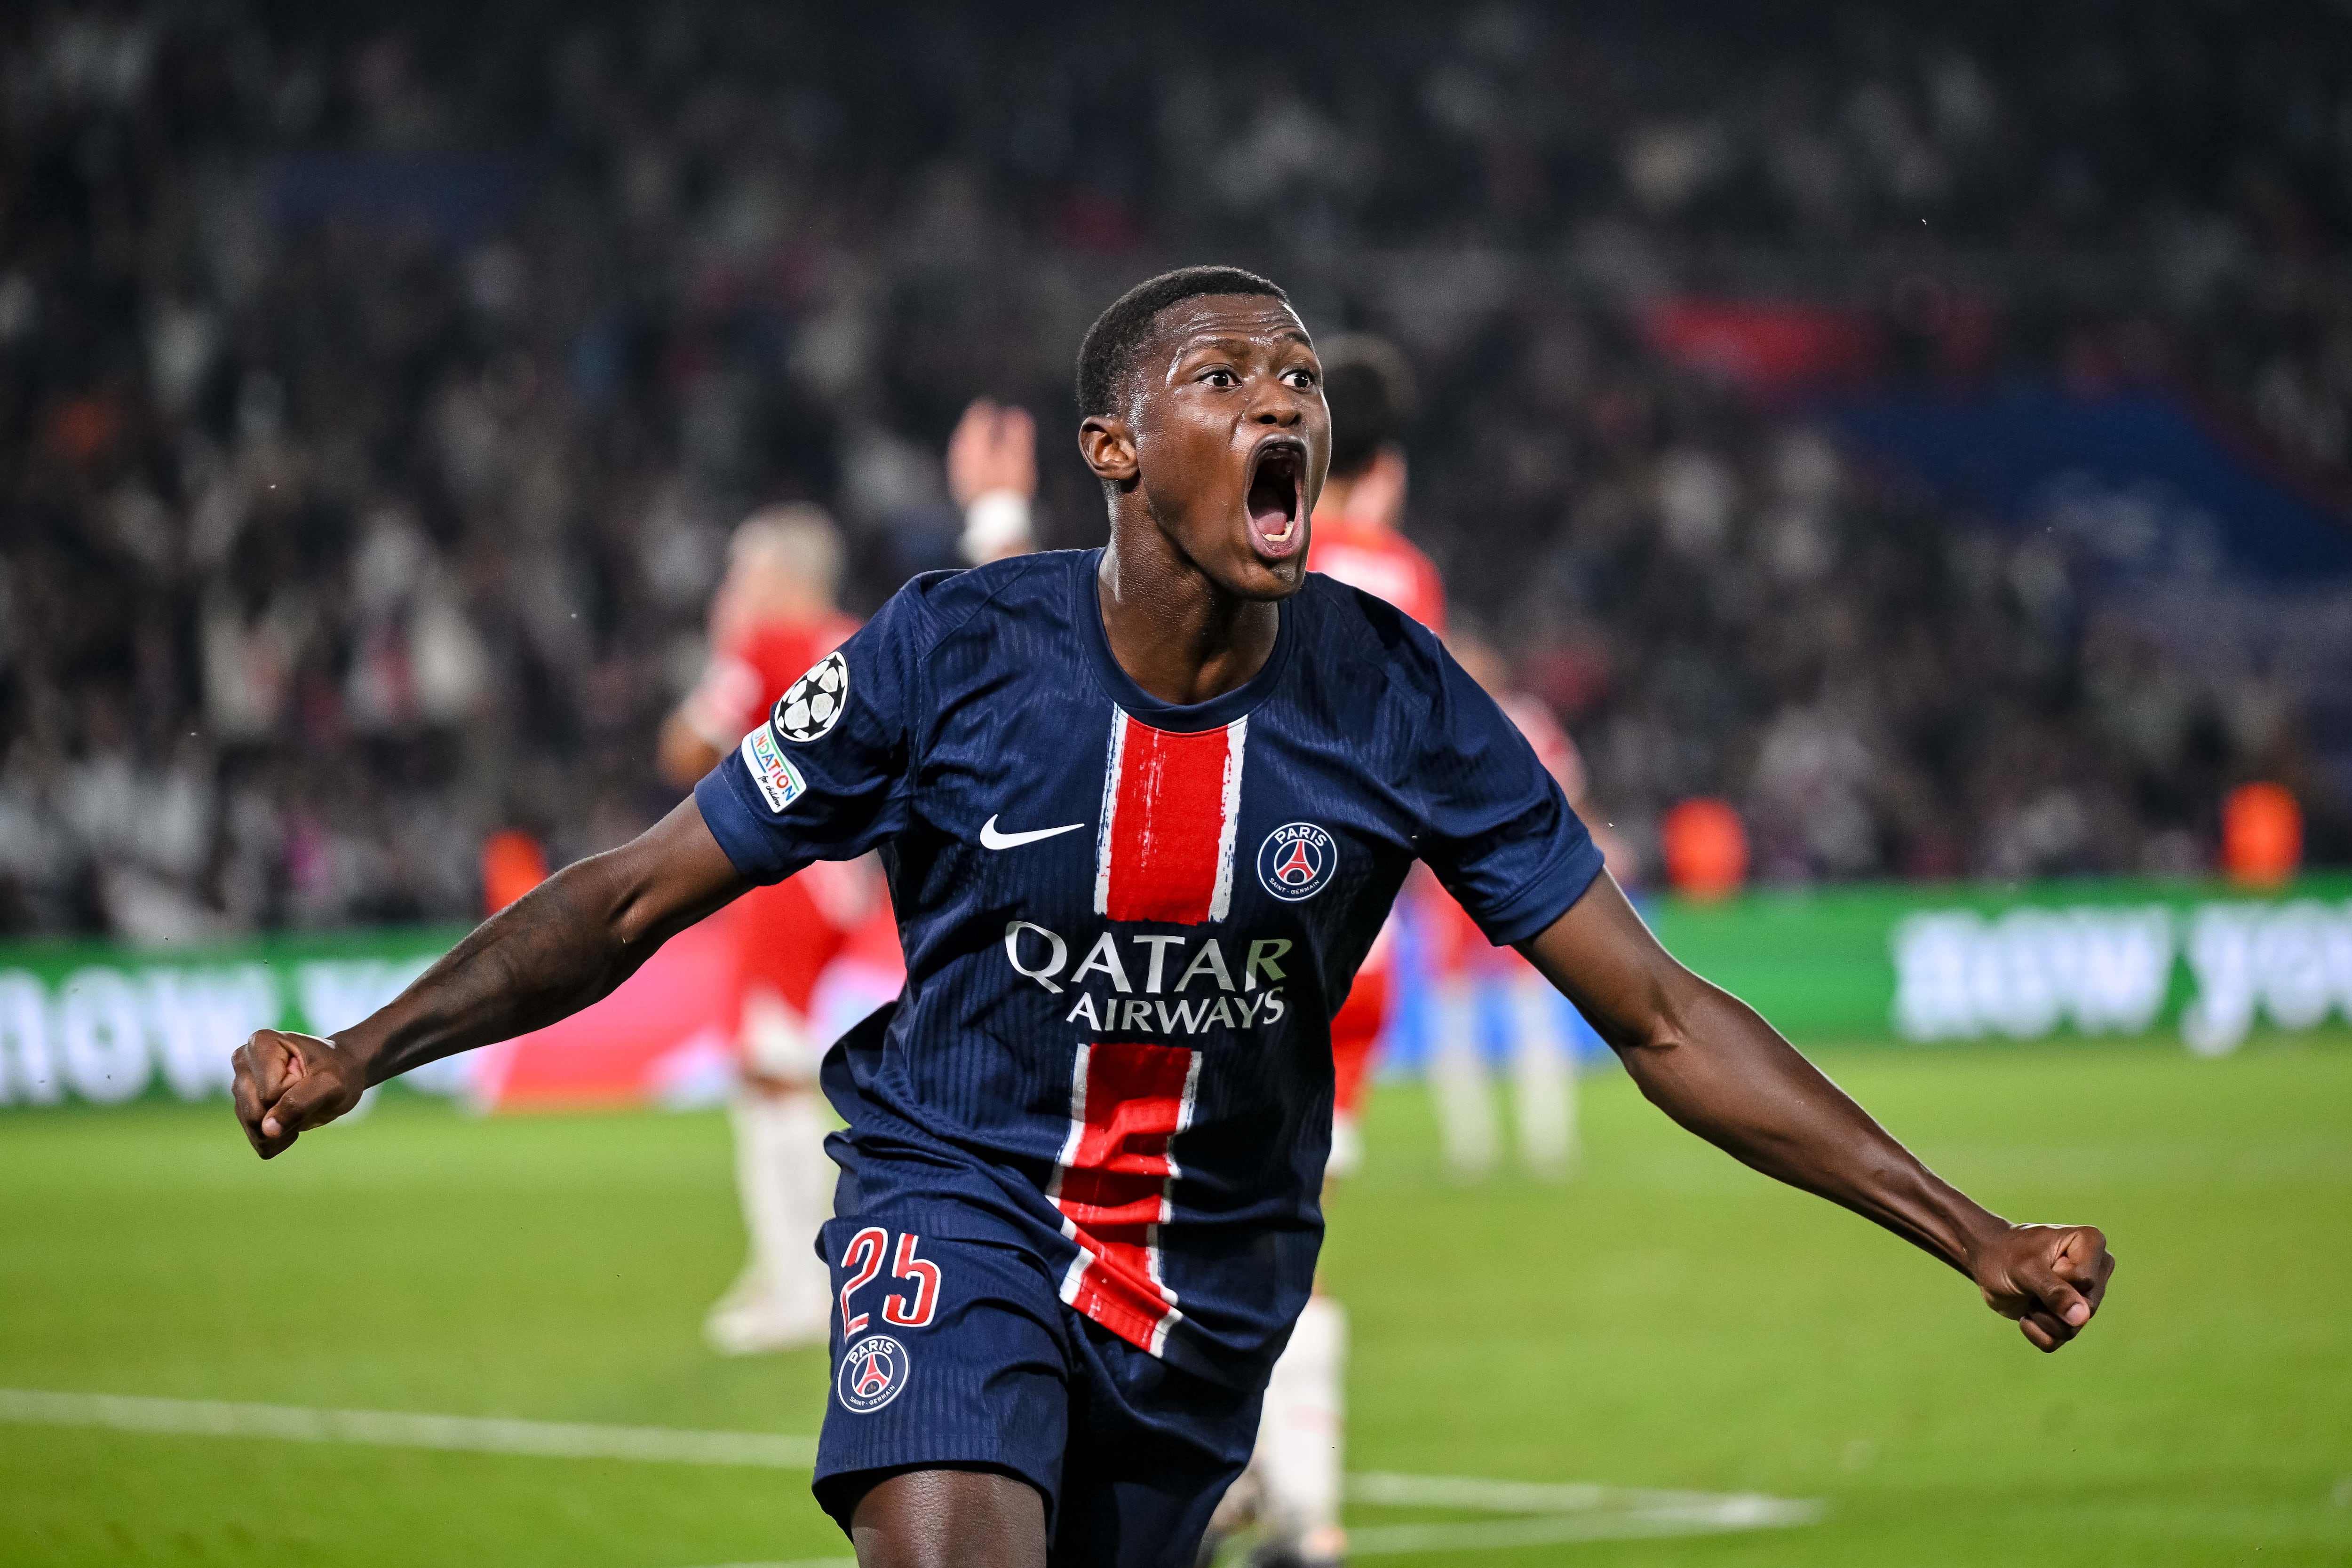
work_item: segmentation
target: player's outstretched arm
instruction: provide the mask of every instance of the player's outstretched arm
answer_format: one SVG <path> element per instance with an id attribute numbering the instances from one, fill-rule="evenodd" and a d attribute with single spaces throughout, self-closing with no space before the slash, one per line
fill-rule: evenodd
<path id="1" fill-rule="evenodd" d="M 2100 1230 L 2087 1226 L 2013 1225 L 1987 1211 L 1929 1171 L 1743 1002 L 1688 971 L 1661 946 L 1605 871 L 1573 907 L 1520 949 L 1581 1011 L 1617 1052 L 1645 1095 L 1679 1123 L 1759 1171 L 1853 1209 L 1970 1276 L 1994 1311 L 2018 1322 L 2028 1341 L 2047 1353 L 2072 1340 L 2096 1312 L 2115 1263 Z"/>
<path id="2" fill-rule="evenodd" d="M 235 1053 L 234 1101 L 237 1116 L 256 1151 L 267 1160 L 291 1145 L 301 1131 L 328 1123 L 352 1108 L 363 1090 L 425 1062 L 550 1024 L 602 998 L 633 973 L 667 938 L 725 904 L 749 885 L 718 844 L 691 795 L 657 824 L 624 846 L 571 865 L 479 926 L 386 1007 L 331 1040 L 275 1030 L 258 1031 Z"/>

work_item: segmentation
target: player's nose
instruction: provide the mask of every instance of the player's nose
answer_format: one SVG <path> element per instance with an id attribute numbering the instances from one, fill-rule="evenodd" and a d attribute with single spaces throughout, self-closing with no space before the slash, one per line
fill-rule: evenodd
<path id="1" fill-rule="evenodd" d="M 1301 398 L 1277 377 L 1269 376 L 1257 379 L 1247 410 L 1247 418 L 1254 423 L 1280 426 L 1296 425 L 1305 416 Z"/>

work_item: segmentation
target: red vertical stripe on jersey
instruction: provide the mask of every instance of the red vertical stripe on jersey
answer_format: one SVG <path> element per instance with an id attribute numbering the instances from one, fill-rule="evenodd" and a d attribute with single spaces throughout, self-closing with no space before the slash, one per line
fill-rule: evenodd
<path id="1" fill-rule="evenodd" d="M 1097 912 L 1114 920 L 1148 920 L 1192 925 L 1223 918 L 1230 894 L 1234 827 L 1247 721 L 1198 733 L 1169 733 L 1138 722 L 1122 711 L 1115 714 L 1097 883 Z"/>
<path id="2" fill-rule="evenodd" d="M 1062 1300 L 1136 1346 L 1158 1354 L 1170 1327 L 1181 1315 L 1160 1273 L 1158 1230 L 1170 1216 L 1170 1192 L 1178 1171 L 1170 1148 L 1172 1137 L 1191 1121 L 1199 1053 L 1184 1048 L 1139 1043 L 1082 1045 L 1073 1072 L 1072 1124 L 1049 1196 L 1064 1217 L 1064 1230 L 1081 1250 L 1063 1281 Z"/>

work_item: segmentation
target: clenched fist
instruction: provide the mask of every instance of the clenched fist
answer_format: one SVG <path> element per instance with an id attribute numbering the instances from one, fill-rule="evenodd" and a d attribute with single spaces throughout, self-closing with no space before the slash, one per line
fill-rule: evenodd
<path id="1" fill-rule="evenodd" d="M 289 1147 L 301 1131 L 322 1125 L 352 1110 L 366 1086 L 362 1064 L 326 1038 L 263 1029 L 235 1052 L 234 1105 L 240 1123 L 258 1155 L 268 1160 Z"/>
<path id="2" fill-rule="evenodd" d="M 1970 1270 L 1990 1307 L 2018 1323 L 2028 1341 L 2045 1353 L 2053 1352 L 2077 1335 L 2097 1312 L 2116 1264 L 2100 1229 L 2090 1226 L 2012 1225 L 1979 1249 Z"/>

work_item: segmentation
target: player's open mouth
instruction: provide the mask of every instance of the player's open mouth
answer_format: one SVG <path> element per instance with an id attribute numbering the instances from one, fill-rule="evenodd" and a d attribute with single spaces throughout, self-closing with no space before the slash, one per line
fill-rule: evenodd
<path id="1" fill-rule="evenodd" d="M 1276 559 L 1287 557 L 1302 546 L 1305 540 L 1303 485 L 1306 469 L 1306 450 L 1304 444 L 1285 436 L 1267 441 L 1255 451 L 1245 505 L 1255 546 L 1262 556 Z"/>

